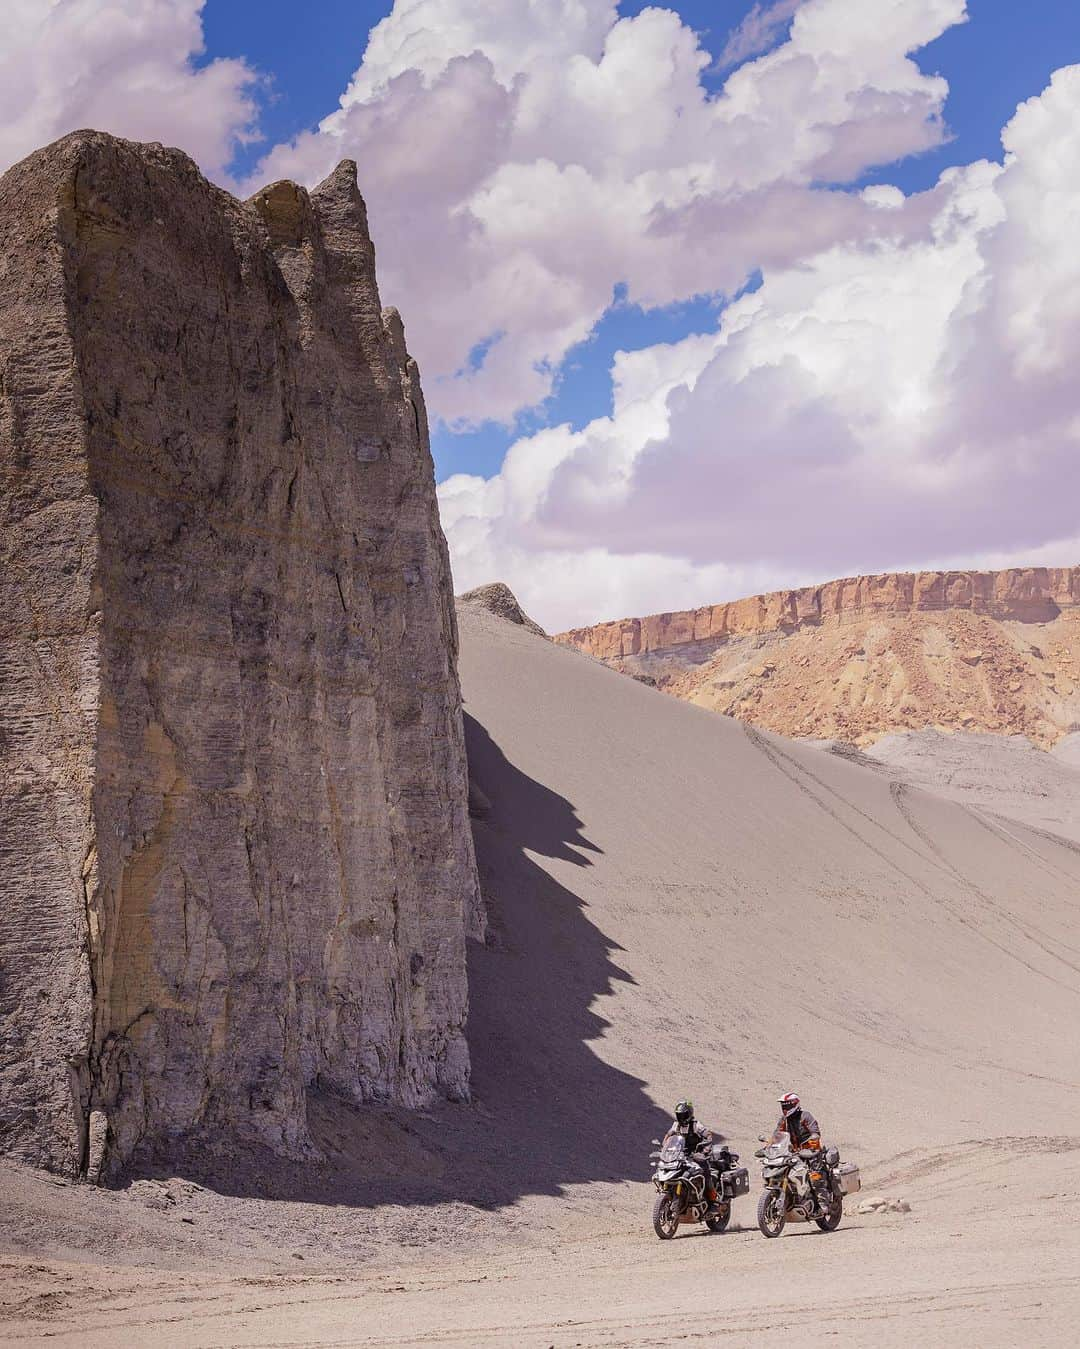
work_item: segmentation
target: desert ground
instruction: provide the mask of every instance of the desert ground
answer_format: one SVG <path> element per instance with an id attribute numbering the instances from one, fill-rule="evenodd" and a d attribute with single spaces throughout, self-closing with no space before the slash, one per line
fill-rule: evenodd
<path id="1" fill-rule="evenodd" d="M 774 736 L 664 695 L 473 605 L 461 609 L 461 653 L 479 865 L 490 919 L 489 940 L 470 954 L 473 1103 L 418 1112 L 352 1111 L 329 1099 L 312 1102 L 323 1159 L 303 1167 L 256 1156 L 242 1172 L 209 1154 L 109 1191 L 69 1185 L 6 1163 L 0 1170 L 0 1340 L 21 1345 L 673 1345 L 678 1344 L 1075 1345 L 1080 1314 L 1080 856 L 1070 804 L 1046 801 L 1076 773 L 1069 755 L 1010 776 L 1012 797 L 984 761 L 976 800 L 934 789 L 944 771 L 913 754 L 869 763 Z M 755 1145 L 784 1090 L 798 1090 L 834 1143 L 863 1169 L 864 1193 L 906 1198 L 911 1212 L 859 1215 L 852 1204 L 835 1234 L 795 1225 L 773 1242 L 757 1233 Z M 753 1185 L 725 1235 L 685 1234 L 661 1244 L 651 1231 L 647 1152 L 684 1093 L 751 1165 Z"/>

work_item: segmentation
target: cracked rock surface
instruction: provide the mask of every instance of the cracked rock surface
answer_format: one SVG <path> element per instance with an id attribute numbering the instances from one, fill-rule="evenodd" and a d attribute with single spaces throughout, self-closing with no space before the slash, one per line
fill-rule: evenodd
<path id="1" fill-rule="evenodd" d="M 243 204 L 207 182 L 182 153 L 81 131 L 31 156 L 0 179 L 0 806 L 0 1151 L 72 1174 L 87 1167 L 94 1111 L 107 1118 L 106 1175 L 138 1156 L 205 1135 L 220 1149 L 255 1141 L 296 1157 L 310 1153 L 306 1093 L 411 1104 L 467 1094 L 465 937 L 483 929 L 469 828 L 454 611 L 419 382 L 396 311 L 381 309 L 364 206 L 349 162 L 311 192 L 279 182 Z"/>

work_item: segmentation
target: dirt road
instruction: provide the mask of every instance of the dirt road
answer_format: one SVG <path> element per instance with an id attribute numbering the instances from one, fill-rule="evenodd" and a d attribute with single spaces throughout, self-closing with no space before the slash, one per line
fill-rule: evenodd
<path id="1" fill-rule="evenodd" d="M 650 1192 L 646 1186 L 596 1187 L 594 1211 L 586 1210 L 584 1191 L 559 1204 L 531 1203 L 535 1227 L 479 1235 L 471 1255 L 451 1240 L 452 1252 L 385 1249 L 360 1272 L 332 1266 L 310 1275 L 242 1265 L 184 1271 L 4 1258 L 0 1343 L 94 1346 L 406 1346 L 634 1346 L 693 1344 L 936 1346 L 1062 1346 L 1075 1344 L 1080 1307 L 1080 1139 L 1008 1139 L 914 1152 L 876 1171 L 883 1192 L 910 1198 L 912 1213 L 862 1216 L 850 1212 L 836 1234 L 796 1225 L 769 1242 L 753 1226 L 754 1194 L 738 1202 L 733 1228 L 716 1238 L 690 1229 L 671 1243 L 657 1242 L 648 1223 Z"/>

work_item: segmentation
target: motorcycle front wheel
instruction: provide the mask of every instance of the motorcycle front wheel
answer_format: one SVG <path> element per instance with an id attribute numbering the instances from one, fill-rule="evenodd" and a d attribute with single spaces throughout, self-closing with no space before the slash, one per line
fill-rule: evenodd
<path id="1" fill-rule="evenodd" d="M 731 1213 L 731 1203 L 722 1203 L 720 1207 L 720 1212 L 714 1215 L 706 1217 L 705 1222 L 708 1229 L 711 1233 L 718 1234 L 724 1232 L 729 1224 Z"/>
<path id="2" fill-rule="evenodd" d="M 668 1240 L 674 1238 L 677 1232 L 679 1224 L 679 1218 L 672 1200 L 671 1196 L 666 1193 L 659 1193 L 655 1201 L 652 1214 L 654 1230 L 661 1240 Z"/>
<path id="3" fill-rule="evenodd" d="M 765 1189 L 759 1199 L 757 1211 L 758 1226 L 763 1235 L 768 1238 L 774 1238 L 780 1236 L 785 1224 L 785 1199 L 780 1191 Z"/>
<path id="4" fill-rule="evenodd" d="M 830 1232 L 836 1230 L 842 1220 L 843 1206 L 842 1197 L 833 1197 L 829 1208 L 823 1217 L 815 1219 L 817 1226 L 824 1232 Z"/>

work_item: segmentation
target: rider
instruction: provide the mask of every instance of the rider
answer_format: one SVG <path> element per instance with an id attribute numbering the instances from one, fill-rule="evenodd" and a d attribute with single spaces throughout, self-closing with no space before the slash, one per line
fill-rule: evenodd
<path id="1" fill-rule="evenodd" d="M 694 1114 L 693 1101 L 681 1100 L 675 1107 L 675 1118 L 664 1139 L 664 1145 L 675 1135 L 684 1136 L 687 1154 L 702 1167 L 706 1178 L 706 1195 L 709 1214 L 715 1214 L 719 1209 L 718 1199 L 715 1187 L 710 1153 L 714 1139 L 712 1131 L 698 1121 Z"/>
<path id="2" fill-rule="evenodd" d="M 807 1151 L 817 1154 L 816 1159 L 808 1160 L 808 1169 L 811 1188 L 822 1212 L 831 1206 L 831 1198 L 825 1167 L 820 1128 L 815 1117 L 801 1105 L 800 1098 L 794 1093 L 789 1092 L 780 1099 L 781 1116 L 774 1133 L 775 1140 L 787 1133 L 794 1151 Z"/>

